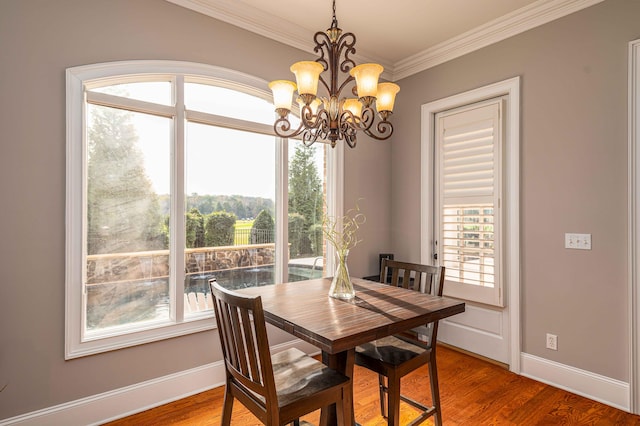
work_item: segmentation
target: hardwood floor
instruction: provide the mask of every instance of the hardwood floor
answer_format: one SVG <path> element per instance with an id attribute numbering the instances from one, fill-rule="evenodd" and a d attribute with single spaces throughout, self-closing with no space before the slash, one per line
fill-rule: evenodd
<path id="1" fill-rule="evenodd" d="M 462 425 L 640 425 L 640 417 L 512 373 L 496 365 L 444 347 L 438 347 L 438 366 L 444 424 L 448 426 Z M 220 387 L 109 423 L 110 426 L 134 425 L 139 426 L 154 425 L 219 425 L 223 399 L 224 388 Z M 356 366 L 355 374 L 354 399 L 356 420 L 363 426 L 387 425 L 379 411 L 377 383 L 377 375 Z M 423 401 L 427 400 L 427 396 L 420 398 L 421 391 L 428 393 L 427 371 L 425 367 L 404 378 L 402 384 L 403 392 Z M 232 425 L 259 425 L 259 421 L 236 400 L 233 412 Z M 402 424 L 408 423 L 416 413 L 412 407 L 403 404 L 401 415 Z M 316 424 L 320 414 L 314 413 L 302 419 Z M 429 419 L 424 425 L 434 424 Z"/>

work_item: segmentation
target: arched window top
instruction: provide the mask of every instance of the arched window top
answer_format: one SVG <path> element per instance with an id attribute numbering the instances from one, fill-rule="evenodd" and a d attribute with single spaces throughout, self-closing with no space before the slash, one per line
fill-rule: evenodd
<path id="1" fill-rule="evenodd" d="M 124 78 L 122 83 L 118 83 L 101 86 L 93 88 L 87 87 L 87 91 L 94 92 L 103 93 L 111 95 L 124 97 L 137 100 L 165 105 L 169 106 L 174 104 L 173 87 L 172 82 L 168 80 L 162 81 L 147 81 L 127 82 Z"/>
<path id="2" fill-rule="evenodd" d="M 167 92 L 176 78 L 183 78 L 186 84 L 195 87 L 209 86 L 221 90 L 227 89 L 231 93 L 244 98 L 243 102 L 251 103 L 249 109 L 270 109 L 270 123 L 272 123 L 274 111 L 271 102 L 271 93 L 265 80 L 233 70 L 215 66 L 190 62 L 174 61 L 139 60 L 141 61 L 124 61 L 100 64 L 95 64 L 69 68 L 67 74 L 68 85 L 75 86 L 74 90 L 81 91 L 85 90 L 117 95 L 115 88 L 126 89 L 130 94 L 129 98 L 167 105 L 175 103 L 175 93 L 170 93 L 174 98 L 167 104 Z M 216 115 L 235 117 L 235 113 L 221 114 Z M 147 91 L 157 92 L 152 95 L 142 93 Z M 262 106 L 254 108 L 253 104 Z M 188 105 L 190 109 L 197 110 Z"/>
<path id="3" fill-rule="evenodd" d="M 269 102 L 254 95 L 238 91 L 239 90 L 204 83 L 202 79 L 198 83 L 185 82 L 185 105 L 187 109 L 203 112 L 220 116 L 228 117 L 257 122 L 264 124 L 271 124 L 274 120 L 274 112 L 273 105 Z"/>
<path id="4" fill-rule="evenodd" d="M 79 95 L 85 91 L 91 103 L 115 106 L 119 105 L 131 110 L 151 113 L 168 117 L 177 115 L 177 108 L 185 108 L 188 117 L 196 117 L 197 121 L 230 125 L 228 119 L 234 120 L 232 127 L 248 129 L 264 134 L 271 134 L 275 114 L 271 99 L 271 92 L 266 81 L 243 73 L 219 67 L 196 63 L 176 61 L 127 61 L 87 65 L 68 69 L 67 80 L 70 91 Z"/>

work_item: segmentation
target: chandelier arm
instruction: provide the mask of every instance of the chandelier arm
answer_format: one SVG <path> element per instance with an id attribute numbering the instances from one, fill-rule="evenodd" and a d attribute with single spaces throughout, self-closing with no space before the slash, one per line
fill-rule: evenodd
<path id="1" fill-rule="evenodd" d="M 341 35 L 337 42 L 336 59 L 344 57 L 339 67 L 341 72 L 348 74 L 350 70 L 356 65 L 354 60 L 350 56 L 351 54 L 355 54 L 356 50 L 354 46 L 355 46 L 356 38 L 354 34 L 350 32 L 348 32 Z"/>
<path id="2" fill-rule="evenodd" d="M 316 121 L 313 127 L 319 129 L 325 129 L 329 127 L 330 119 L 329 112 L 325 109 L 321 109 L 323 110 L 318 111 Z"/>
<path id="3" fill-rule="evenodd" d="M 302 142 L 305 146 L 309 147 L 313 145 L 316 142 L 317 136 L 315 138 L 313 132 L 312 133 L 310 129 L 308 129 L 304 131 L 302 138 Z"/>
<path id="4" fill-rule="evenodd" d="M 291 138 L 297 136 L 302 133 L 305 129 L 305 125 L 301 122 L 297 129 L 291 131 L 291 124 L 286 116 L 285 117 L 278 118 L 274 124 L 274 131 L 277 136 L 284 138 Z"/>
<path id="5" fill-rule="evenodd" d="M 343 60 L 338 65 L 339 70 L 346 75 L 345 80 L 341 83 L 337 89 L 336 95 L 338 98 L 345 87 L 356 79 L 350 75 L 349 71 L 356 66 L 355 61 L 350 58 L 350 54 L 355 54 L 355 45 L 356 39 L 353 33 L 348 32 L 341 35 L 337 42 L 336 56 L 334 60 L 338 61 L 342 56 Z"/>
<path id="6" fill-rule="evenodd" d="M 364 133 L 373 138 L 377 140 L 385 140 L 389 138 L 393 133 L 393 126 L 391 122 L 387 121 L 381 121 L 375 126 L 376 133 L 369 129 L 365 130 L 364 129 Z"/>
<path id="7" fill-rule="evenodd" d="M 314 52 L 319 55 L 316 61 L 322 65 L 325 72 L 330 70 L 331 54 L 331 41 L 327 34 L 320 31 L 315 33 L 314 38 L 315 45 Z M 330 86 L 321 74 L 319 77 L 319 80 L 325 88 L 327 93 L 331 92 Z"/>
<path id="8" fill-rule="evenodd" d="M 372 107 L 366 107 L 362 109 L 360 118 L 357 122 L 358 126 L 358 130 L 363 131 L 368 131 L 373 125 L 375 121 L 375 113 Z"/>
<path id="9" fill-rule="evenodd" d="M 330 52 L 329 48 L 331 44 L 330 40 L 326 33 L 321 31 L 317 31 L 314 36 L 314 40 L 315 44 L 314 51 L 320 55 L 317 61 L 323 63 L 326 67 L 327 61 L 325 57 L 325 53 Z"/>
<path id="10" fill-rule="evenodd" d="M 302 141 L 305 146 L 310 146 L 319 140 L 323 143 L 327 143 L 326 141 L 328 138 L 329 126 L 325 120 L 319 120 L 317 128 L 309 129 L 305 130 L 302 137 Z M 330 141 L 332 147 L 336 146 L 335 145 L 335 141 L 332 142 Z"/>
<path id="11" fill-rule="evenodd" d="M 310 106 L 304 105 L 301 110 L 300 117 L 301 121 L 301 125 L 307 128 L 313 128 L 317 127 L 317 123 L 319 114 L 314 115 Z"/>
<path id="12" fill-rule="evenodd" d="M 314 38 L 315 44 L 314 51 L 319 56 L 315 61 L 323 65 L 325 71 L 329 70 L 329 54 L 331 51 L 331 42 L 328 36 L 323 32 L 320 31 L 315 33 Z"/>
<path id="13" fill-rule="evenodd" d="M 331 118 L 329 111 L 323 110 L 325 114 L 318 127 L 315 137 L 323 141 L 328 141 L 332 148 L 336 146 L 337 140 L 342 139 L 342 136 L 338 129 L 334 128 L 330 116 Z"/>
<path id="14" fill-rule="evenodd" d="M 341 115 L 340 124 L 339 122 L 340 130 L 340 139 L 344 139 L 347 144 L 352 148 L 355 148 L 357 140 L 357 131 L 359 130 L 354 117 L 348 110 Z"/>
<path id="15" fill-rule="evenodd" d="M 315 142 L 321 135 L 327 134 L 327 130 L 330 126 L 330 121 L 328 112 L 325 110 L 321 110 L 315 115 L 309 114 L 311 118 L 315 118 L 312 120 L 307 120 L 303 117 L 301 125 L 305 127 L 303 137 L 304 140 L 311 140 L 311 143 Z"/>
<path id="16" fill-rule="evenodd" d="M 344 111 L 340 116 L 339 125 L 341 134 L 344 134 L 345 141 L 353 148 L 357 142 L 356 139 L 357 132 L 360 131 L 377 140 L 386 140 L 393 134 L 393 126 L 391 122 L 384 120 L 379 121 L 374 128 L 374 125 L 376 116 L 373 108 L 363 108 L 360 118 L 354 117 L 350 111 Z"/>

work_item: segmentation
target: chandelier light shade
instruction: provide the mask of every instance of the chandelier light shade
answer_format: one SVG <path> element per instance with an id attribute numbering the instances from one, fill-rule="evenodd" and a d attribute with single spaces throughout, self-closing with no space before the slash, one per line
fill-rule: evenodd
<path id="1" fill-rule="evenodd" d="M 352 148 L 356 146 L 358 132 L 362 132 L 371 137 L 380 140 L 388 139 L 393 134 L 393 126 L 388 119 L 392 113 L 396 95 L 400 89 L 398 85 L 390 82 L 377 82 L 384 69 L 380 64 L 370 63 L 358 65 L 350 58 L 355 52 L 355 34 L 348 32 L 343 34 L 337 23 L 335 0 L 333 0 L 333 17 L 331 27 L 325 32 L 317 32 L 314 37 L 315 45 L 314 51 L 320 55 L 315 61 L 302 61 L 294 64 L 289 68 L 295 76 L 296 82 L 281 80 L 272 81 L 269 85 L 273 93 L 274 104 L 278 117 L 273 125 L 276 135 L 285 138 L 301 137 L 304 144 L 308 146 L 317 141 L 329 143 L 334 148 L 338 140 L 343 140 Z M 294 95 L 300 108 L 300 125 L 292 130 L 289 119 Z M 342 95 L 342 90 L 350 88 L 349 97 Z M 319 97 L 318 93 L 319 84 L 323 88 Z"/>
<path id="2" fill-rule="evenodd" d="M 384 69 L 380 64 L 361 64 L 350 70 L 350 75 L 354 77 L 356 81 L 357 92 L 360 98 L 360 99 L 373 97 L 375 99 L 377 92 L 378 80 L 380 75 Z"/>
<path id="3" fill-rule="evenodd" d="M 393 83 L 386 82 L 378 84 L 377 93 L 376 108 L 379 114 L 387 113 L 391 113 L 393 110 L 396 95 L 400 90 L 399 86 Z"/>
<path id="4" fill-rule="evenodd" d="M 282 80 L 277 80 L 272 82 L 268 85 L 272 90 L 274 103 L 276 110 L 283 109 L 290 110 L 292 102 L 292 96 L 296 89 L 296 84 L 290 81 Z"/>
<path id="5" fill-rule="evenodd" d="M 294 74 L 296 78 L 298 89 L 298 93 L 301 95 L 311 95 L 315 96 L 317 93 L 318 84 L 320 73 L 324 70 L 322 65 L 320 63 L 311 61 L 301 61 L 292 65 L 290 69 Z"/>
<path id="6" fill-rule="evenodd" d="M 351 112 L 355 119 L 359 119 L 361 116 L 362 107 L 362 103 L 357 99 L 353 98 L 349 98 L 344 101 L 343 105 L 343 109 Z"/>

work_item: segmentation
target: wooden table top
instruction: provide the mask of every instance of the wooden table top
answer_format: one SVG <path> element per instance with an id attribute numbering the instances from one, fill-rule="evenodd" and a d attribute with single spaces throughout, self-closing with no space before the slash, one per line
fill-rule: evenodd
<path id="1" fill-rule="evenodd" d="M 355 278 L 351 278 L 356 292 L 356 297 L 350 301 L 338 300 L 328 296 L 331 278 L 318 279 L 242 289 L 236 292 L 261 296 L 267 322 L 293 335 L 318 347 L 328 354 L 334 354 L 354 348 L 358 345 L 440 319 L 464 312 L 465 308 L 464 302 L 444 297 L 438 297 L 392 286 Z"/>

